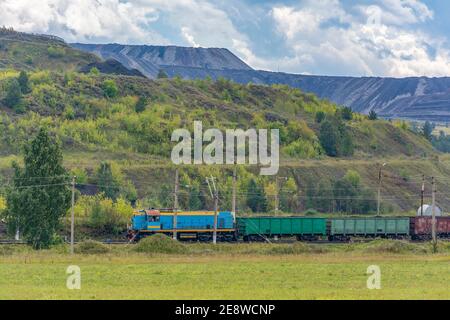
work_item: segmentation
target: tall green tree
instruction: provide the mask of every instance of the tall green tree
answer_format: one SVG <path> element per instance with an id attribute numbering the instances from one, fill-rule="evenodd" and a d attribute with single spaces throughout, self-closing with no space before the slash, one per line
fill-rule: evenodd
<path id="1" fill-rule="evenodd" d="M 338 128 L 334 124 L 333 122 L 327 119 L 322 122 L 320 129 L 319 139 L 322 146 L 328 156 L 334 157 L 338 156 L 339 141 L 340 139 Z"/>
<path id="2" fill-rule="evenodd" d="M 352 120 L 353 118 L 353 112 L 351 108 L 349 107 L 343 107 L 341 111 L 341 115 L 342 119 L 347 120 Z"/>
<path id="3" fill-rule="evenodd" d="M 247 187 L 247 204 L 250 209 L 254 212 L 266 212 L 268 207 L 268 204 L 266 196 L 263 187 L 258 185 L 258 184 L 255 179 L 250 179 L 250 180 Z"/>
<path id="4" fill-rule="evenodd" d="M 317 123 L 321 123 L 325 118 L 326 116 L 325 112 L 321 111 L 317 111 L 315 116 L 315 120 Z"/>
<path id="5" fill-rule="evenodd" d="M 372 121 L 377 120 L 378 116 L 376 112 L 373 110 L 371 110 L 368 115 L 368 119 Z"/>
<path id="6" fill-rule="evenodd" d="M 15 79 L 13 79 L 9 84 L 8 89 L 7 87 L 7 92 L 6 96 L 4 100 L 5 105 L 9 107 L 10 108 L 16 108 L 20 103 L 22 99 L 22 93 L 21 88 L 19 82 Z"/>
<path id="7" fill-rule="evenodd" d="M 135 106 L 135 111 L 136 113 L 140 113 L 144 111 L 145 110 L 148 103 L 148 99 L 145 97 L 139 97 L 139 98 Z"/>
<path id="8" fill-rule="evenodd" d="M 157 76 L 158 79 L 164 79 L 168 78 L 168 76 L 166 72 L 162 69 L 160 69 Z"/>
<path id="9" fill-rule="evenodd" d="M 26 94 L 30 92 L 31 91 L 31 87 L 30 87 L 28 75 L 25 71 L 21 71 L 18 78 L 18 82 L 20 86 L 22 95 L 23 94 Z"/>
<path id="10" fill-rule="evenodd" d="M 24 239 L 36 249 L 47 248 L 51 244 L 60 225 L 60 220 L 67 212 L 70 206 L 71 194 L 68 184 L 69 176 L 66 170 L 62 165 L 63 158 L 60 146 L 48 133 L 46 129 L 41 128 L 36 137 L 24 148 L 24 167 L 20 167 L 17 163 L 13 164 L 14 172 L 13 186 L 7 191 L 7 203 L 8 207 L 6 215 L 8 227 L 14 230 L 19 227 Z"/>
<path id="11" fill-rule="evenodd" d="M 117 178 L 113 174 L 111 164 L 107 162 L 102 162 L 99 167 L 97 171 L 97 180 L 98 188 L 100 192 L 104 193 L 105 197 L 109 198 L 115 201 L 119 197 L 120 193 L 120 183 Z"/>
<path id="12" fill-rule="evenodd" d="M 422 129 L 422 133 L 425 138 L 430 141 L 432 140 L 432 134 L 433 128 L 430 122 L 428 121 L 426 121 Z"/>
<path id="13" fill-rule="evenodd" d="M 199 210 L 204 209 L 204 204 L 202 200 L 202 195 L 200 190 L 198 186 L 193 186 L 190 191 L 189 198 L 189 210 Z"/>

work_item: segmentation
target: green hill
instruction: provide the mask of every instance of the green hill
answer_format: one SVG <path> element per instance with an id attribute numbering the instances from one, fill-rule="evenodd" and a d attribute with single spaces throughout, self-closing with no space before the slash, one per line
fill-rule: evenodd
<path id="1" fill-rule="evenodd" d="M 174 143 L 170 142 L 171 133 L 178 128 L 187 128 L 192 132 L 194 120 L 201 120 L 205 129 L 212 127 L 224 130 L 230 128 L 276 128 L 280 129 L 282 167 L 279 174 L 289 178 L 280 192 L 282 209 L 297 212 L 321 206 L 315 199 L 336 198 L 336 182 L 353 170 L 359 174 L 356 194 L 348 199 L 369 202 L 373 211 L 379 164 L 387 161 L 384 175 L 383 192 L 385 198 L 383 208 L 386 212 L 410 210 L 418 206 L 419 177 L 423 174 L 441 176 L 444 187 L 450 180 L 450 167 L 421 135 L 413 132 L 407 124 L 399 121 L 369 120 L 366 116 L 354 113 L 304 92 L 285 86 L 240 85 L 226 80 L 183 80 L 179 78 L 151 80 L 142 77 L 106 75 L 93 71 L 87 74 L 77 73 L 80 67 L 95 60 L 93 56 L 71 49 L 58 39 L 22 34 L 9 34 L 4 30 L 0 35 L 0 170 L 4 177 L 11 176 L 11 161 L 17 159 L 23 144 L 42 126 L 47 126 L 63 145 L 66 165 L 85 176 L 85 184 L 95 184 L 95 171 L 101 161 L 111 161 L 136 187 L 143 206 L 170 206 L 174 167 L 170 163 L 169 156 Z M 218 177 L 222 195 L 221 207 L 229 210 L 231 195 L 231 168 L 226 166 L 187 166 L 182 171 L 182 183 L 192 188 L 181 191 L 181 205 L 188 209 L 195 205 L 206 209 L 212 206 L 204 180 L 204 176 L 213 174 Z M 262 187 L 268 199 L 268 211 L 274 208 L 275 177 L 258 177 L 256 168 L 248 166 L 239 170 L 239 208 L 248 208 L 246 200 L 251 194 L 248 190 L 248 182 L 254 178 Z M 21 94 L 19 103 L 12 106 L 6 103 L 11 84 L 18 79 L 20 69 L 28 71 L 29 91 Z M 337 135 L 334 154 L 323 141 L 326 121 Z M 331 200 L 322 211 L 338 210 L 336 206 L 337 200 Z M 445 196 L 438 201 L 444 206 L 450 203 Z M 317 190 L 319 184 L 330 186 L 325 190 Z"/>
<path id="2" fill-rule="evenodd" d="M 10 29 L 0 28 L 0 69 L 6 69 L 8 68 L 26 70 L 40 70 L 44 69 L 51 70 L 74 70 L 90 63 L 98 62 L 100 60 L 95 55 L 75 50 L 68 45 L 61 39 L 56 37 L 44 35 L 33 35 L 24 33 L 16 32 Z"/>

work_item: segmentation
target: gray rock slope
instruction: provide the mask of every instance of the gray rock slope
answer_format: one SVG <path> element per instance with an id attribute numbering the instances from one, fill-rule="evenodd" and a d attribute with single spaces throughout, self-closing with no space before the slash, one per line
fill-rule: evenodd
<path id="1" fill-rule="evenodd" d="M 75 48 L 96 54 L 103 59 L 113 59 L 119 61 L 126 67 L 130 69 L 137 69 L 149 78 L 155 78 L 162 67 L 180 66 L 181 67 L 192 67 L 206 69 L 223 70 L 227 69 L 244 70 L 253 70 L 227 49 L 213 48 L 198 48 L 171 46 L 124 45 L 116 44 L 94 45 L 96 44 L 77 44 L 70 44 Z"/>
<path id="2" fill-rule="evenodd" d="M 335 103 L 350 107 L 356 111 L 367 113 L 371 110 L 375 110 L 379 115 L 388 118 L 401 118 L 450 122 L 450 77 L 434 78 L 419 77 L 403 78 L 357 77 L 313 76 L 254 70 L 247 65 L 227 49 L 207 48 L 193 48 L 170 46 L 134 46 L 111 44 L 103 45 L 81 44 L 72 44 L 75 48 L 94 53 L 104 59 L 112 58 L 120 62 L 129 69 L 137 69 L 148 77 L 154 78 L 161 68 L 171 77 L 179 75 L 187 79 L 193 79 L 210 77 L 214 79 L 221 77 L 227 78 L 239 83 L 278 84 L 284 84 L 301 89 L 306 92 L 311 92 L 322 98 L 326 98 Z"/>

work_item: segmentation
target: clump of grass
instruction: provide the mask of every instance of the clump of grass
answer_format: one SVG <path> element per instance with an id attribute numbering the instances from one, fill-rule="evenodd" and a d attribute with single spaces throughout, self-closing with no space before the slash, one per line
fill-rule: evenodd
<path id="1" fill-rule="evenodd" d="M 4 256 L 13 254 L 14 251 L 12 247 L 8 245 L 1 245 L 0 248 L 0 256 Z"/>
<path id="2" fill-rule="evenodd" d="M 363 251 L 378 253 L 391 253 L 395 254 L 414 253 L 425 253 L 428 251 L 422 245 L 414 244 L 405 241 L 399 240 L 392 240 L 378 239 L 380 240 L 375 240 L 369 243 L 362 247 Z"/>
<path id="3" fill-rule="evenodd" d="M 328 251 L 329 250 L 325 247 L 317 245 L 313 245 L 300 242 L 295 242 L 295 243 L 285 246 L 281 245 L 277 245 L 273 248 L 273 252 L 283 254 L 283 253 L 288 254 L 295 254 L 316 253 L 323 253 Z"/>
<path id="4" fill-rule="evenodd" d="M 165 235 L 159 234 L 144 238 L 133 248 L 134 251 L 142 253 L 156 253 L 179 254 L 189 252 L 189 248 L 185 245 Z"/>
<path id="5" fill-rule="evenodd" d="M 76 245 L 74 249 L 75 253 L 84 254 L 104 254 L 110 252 L 110 248 L 102 243 L 97 241 L 90 240 L 86 240 Z"/>
<path id="6" fill-rule="evenodd" d="M 440 253 L 450 253 L 450 242 L 440 241 L 437 244 L 437 252 Z M 432 249 L 432 248 L 430 248 L 430 252 Z M 431 245 L 429 246 L 431 247 Z"/>

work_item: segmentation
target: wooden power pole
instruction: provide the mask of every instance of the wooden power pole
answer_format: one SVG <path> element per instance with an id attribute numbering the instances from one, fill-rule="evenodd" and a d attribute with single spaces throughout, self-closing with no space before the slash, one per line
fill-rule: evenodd
<path id="1" fill-rule="evenodd" d="M 215 179 L 212 175 L 209 179 L 207 176 L 206 180 L 210 191 L 210 193 L 214 201 L 214 213 L 213 232 L 213 244 L 217 244 L 217 231 L 218 201 L 218 190 L 215 183 Z M 211 180 L 211 185 L 209 181 L 209 180 Z M 212 189 L 211 187 L 212 184 Z"/>
<path id="2" fill-rule="evenodd" d="M 276 176 L 275 197 L 275 213 L 277 214 L 279 211 L 279 205 L 280 201 L 279 197 L 280 189 L 280 179 L 283 179 L 287 181 L 288 178 L 286 177 L 280 177 Z"/>
<path id="3" fill-rule="evenodd" d="M 423 175 L 422 178 L 421 196 L 421 200 L 420 215 L 423 216 L 424 197 L 425 185 L 425 175 Z"/>
<path id="4" fill-rule="evenodd" d="M 382 168 L 388 163 L 384 163 L 379 167 L 378 178 L 378 187 L 377 204 L 377 216 L 381 215 L 380 214 L 381 195 L 382 177 Z"/>
<path id="5" fill-rule="evenodd" d="M 278 176 L 276 176 L 275 197 L 275 214 L 278 214 L 279 208 L 279 180 Z"/>
<path id="6" fill-rule="evenodd" d="M 71 207 L 71 226 L 70 245 L 70 253 L 73 254 L 74 252 L 74 213 L 75 193 L 75 182 L 76 178 L 74 175 L 72 178 L 72 184 L 71 182 L 72 188 Z"/>
<path id="7" fill-rule="evenodd" d="M 214 198 L 214 223 L 213 240 L 213 244 L 216 244 L 217 240 L 217 232 L 218 214 L 218 191 L 216 187 L 214 186 L 215 191 Z"/>
<path id="8" fill-rule="evenodd" d="M 233 176 L 232 193 L 232 212 L 235 213 L 236 213 L 236 189 L 237 179 L 236 164 L 233 169 Z"/>
<path id="9" fill-rule="evenodd" d="M 434 177 L 432 177 L 432 239 L 433 251 L 436 252 L 437 247 L 436 228 L 436 216 L 435 212 L 436 206 L 435 200 L 436 188 L 436 183 Z"/>
<path id="10" fill-rule="evenodd" d="M 175 174 L 175 178 L 174 195 L 174 199 L 173 218 L 173 239 L 177 240 L 177 219 L 178 203 L 178 199 L 179 179 L 179 173 L 178 169 L 176 169 Z"/>

